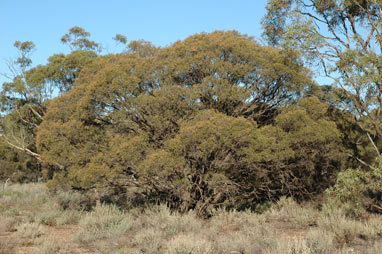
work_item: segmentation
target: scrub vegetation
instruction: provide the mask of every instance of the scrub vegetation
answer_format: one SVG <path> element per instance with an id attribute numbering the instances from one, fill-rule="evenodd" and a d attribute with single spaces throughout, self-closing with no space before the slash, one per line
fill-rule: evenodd
<path id="1" fill-rule="evenodd" d="M 0 180 L 3 184 L 0 194 L 2 253 L 24 250 L 47 253 L 210 253 L 323 253 L 376 253 L 381 246 L 382 181 L 382 110 L 382 70 L 381 66 L 382 40 L 382 2 L 374 0 L 269 0 L 262 23 L 264 30 L 262 43 L 237 31 L 220 31 L 196 34 L 165 47 L 158 47 L 144 40 L 132 41 L 118 33 L 113 39 L 125 48 L 120 53 L 104 54 L 100 43 L 91 40 L 90 33 L 79 27 L 73 27 L 60 40 L 70 48 L 70 54 L 53 54 L 44 65 L 33 66 L 32 59 L 35 46 L 32 41 L 14 42 L 20 56 L 10 63 L 9 82 L 3 83 L 0 92 Z M 328 85 L 318 84 L 318 74 L 334 81 Z"/>
<path id="2" fill-rule="evenodd" d="M 361 218 L 353 218 L 346 216 L 346 210 L 325 206 L 319 209 L 310 203 L 299 204 L 291 198 L 283 197 L 260 214 L 247 210 L 243 211 L 219 209 L 211 210 L 212 215 L 209 219 L 200 218 L 195 210 L 182 213 L 173 211 L 163 204 L 124 210 L 110 204 L 97 204 L 89 210 L 79 204 L 90 201 L 86 196 L 65 192 L 58 192 L 54 194 L 47 194 L 44 183 L 30 183 L 28 184 L 13 184 L 0 193 L 0 253 L 38 253 L 49 254 L 58 253 L 62 254 L 89 253 L 198 253 L 202 254 L 209 253 L 262 253 L 266 254 L 289 253 L 311 254 L 316 253 L 357 253 L 378 254 L 382 245 L 382 221 L 380 215 L 366 214 Z"/>

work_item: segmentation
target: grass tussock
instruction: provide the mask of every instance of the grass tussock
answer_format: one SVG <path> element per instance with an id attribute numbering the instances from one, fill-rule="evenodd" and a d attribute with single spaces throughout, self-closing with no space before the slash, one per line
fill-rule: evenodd
<path id="1" fill-rule="evenodd" d="M 18 218 L 9 216 L 2 216 L 0 222 L 0 232 L 11 232 L 16 230 L 15 227 L 18 224 L 19 220 Z"/>
<path id="2" fill-rule="evenodd" d="M 79 221 L 80 231 L 74 235 L 74 240 L 82 243 L 86 243 L 97 240 L 107 238 L 119 237 L 128 231 L 131 225 L 131 221 L 130 217 L 115 206 L 101 205 L 97 205 L 93 211 L 85 214 Z"/>
<path id="3" fill-rule="evenodd" d="M 39 246 L 39 250 L 38 254 L 74 254 L 78 253 L 78 252 L 71 248 L 66 242 L 62 242 L 62 241 L 63 240 L 56 237 L 53 237 L 49 236 L 41 240 Z"/>
<path id="4" fill-rule="evenodd" d="M 17 246 L 15 242 L 11 241 L 8 240 L 10 239 L 4 239 L 0 238 L 0 254 L 15 254 L 16 252 L 16 248 Z"/>
<path id="5" fill-rule="evenodd" d="M 16 231 L 17 229 L 17 236 L 24 239 L 33 240 L 38 238 L 44 234 L 44 231 L 42 226 L 38 223 L 32 223 L 26 222 L 28 223 L 23 223 L 17 226 Z"/>

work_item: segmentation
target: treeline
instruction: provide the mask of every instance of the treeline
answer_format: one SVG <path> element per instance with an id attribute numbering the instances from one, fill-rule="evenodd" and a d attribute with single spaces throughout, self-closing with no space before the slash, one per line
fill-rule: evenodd
<path id="1" fill-rule="evenodd" d="M 183 212 L 193 209 L 205 217 L 216 207 L 258 210 L 268 202 L 276 201 L 283 196 L 290 196 L 299 201 L 310 200 L 325 195 L 330 202 L 348 207 L 349 214 L 358 214 L 366 209 L 379 212 L 381 197 L 378 182 L 382 176 L 378 161 L 381 145 L 378 98 L 379 77 L 366 81 L 367 74 L 358 66 L 358 77 L 347 75 L 349 66 L 356 63 L 340 59 L 334 72 L 347 77 L 346 82 L 363 82 L 372 88 L 349 89 L 340 85 L 322 86 L 313 81 L 312 72 L 306 64 L 314 52 L 307 52 L 300 48 L 277 44 L 272 26 L 284 27 L 287 35 L 288 24 L 277 23 L 277 1 L 270 1 L 264 23 L 271 46 L 261 45 L 252 38 L 234 31 L 219 31 L 194 35 L 165 47 L 157 47 L 146 41 L 131 41 L 121 53 L 104 55 L 98 43 L 90 40 L 90 34 L 78 26 L 73 28 L 60 39 L 73 50 L 68 54 L 56 54 L 50 57 L 47 64 L 33 67 L 30 55 L 34 48 L 33 42 L 15 42 L 21 56 L 12 65 L 13 75 L 10 82 L 3 84 L 0 103 L 3 113 L 1 121 L 1 164 L 0 177 L 21 181 L 45 180 L 50 191 L 74 189 L 88 194 L 92 199 L 115 203 L 123 207 L 154 203 L 165 203 L 172 209 Z M 121 44 L 127 44 L 126 36 L 116 35 L 114 39 Z M 319 10 L 318 2 L 314 13 L 318 15 L 330 15 Z M 277 35 L 278 41 L 297 41 Z M 285 11 L 292 11 L 284 2 Z"/>

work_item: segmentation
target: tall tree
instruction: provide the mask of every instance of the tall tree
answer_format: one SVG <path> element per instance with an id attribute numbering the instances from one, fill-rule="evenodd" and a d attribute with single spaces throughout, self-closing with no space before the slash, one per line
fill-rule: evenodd
<path id="1" fill-rule="evenodd" d="M 34 43 L 29 41 L 23 42 L 17 41 L 13 44 L 18 50 L 20 56 L 13 61 L 9 63 L 9 74 L 4 75 L 11 81 L 3 83 L 0 93 L 0 104 L 2 115 L 0 123 L 1 141 L 9 147 L 18 151 L 18 153 L 25 153 L 18 158 L 27 158 L 23 155 L 31 156 L 35 161 L 31 166 L 39 166 L 42 161 L 41 157 L 36 148 L 36 137 L 37 129 L 43 120 L 50 100 L 61 93 L 69 91 L 75 84 L 81 70 L 98 56 L 94 50 L 98 44 L 87 39 L 88 33 L 81 28 L 75 27 L 69 31 L 68 37 L 67 41 L 74 45 L 78 45 L 78 49 L 66 55 L 62 54 L 56 54 L 50 57 L 46 65 L 40 65 L 33 67 L 31 56 L 35 49 Z M 35 168 L 30 170 L 37 171 Z M 1 151 L 9 151 L 5 149 Z"/>
<path id="2" fill-rule="evenodd" d="M 313 64 L 320 67 L 324 76 L 332 78 L 335 86 L 342 91 L 346 98 L 346 107 L 356 114 L 358 118 L 367 118 L 366 124 L 359 123 L 372 142 L 382 138 L 382 127 L 381 123 L 382 117 L 382 64 L 381 60 L 382 46 L 382 2 L 378 0 L 269 0 L 267 6 L 267 13 L 263 20 L 264 34 L 270 44 L 284 48 L 291 48 L 300 50 L 308 63 Z M 376 147 L 377 155 L 380 150 Z"/>
<path id="3" fill-rule="evenodd" d="M 3 141 L 13 148 L 24 152 L 38 160 L 42 160 L 33 145 L 34 141 L 34 135 L 36 127 L 41 123 L 43 115 L 46 109 L 45 100 L 52 96 L 52 90 L 44 85 L 44 71 L 41 66 L 35 68 L 31 68 L 32 61 L 30 55 L 33 51 L 35 47 L 34 43 L 29 41 L 24 42 L 16 41 L 14 45 L 19 51 L 20 56 L 12 63 L 10 63 L 10 70 L 12 74 L 10 78 L 12 82 L 7 82 L 3 84 L 1 92 L 1 109 L 6 115 L 2 117 L 1 126 L 1 137 Z"/>

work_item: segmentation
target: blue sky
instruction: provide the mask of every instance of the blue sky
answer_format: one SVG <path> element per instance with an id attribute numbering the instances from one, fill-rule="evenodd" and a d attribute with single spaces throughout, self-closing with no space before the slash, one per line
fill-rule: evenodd
<path id="1" fill-rule="evenodd" d="M 117 33 L 125 35 L 130 40 L 144 39 L 158 46 L 166 46 L 177 40 L 181 40 L 193 34 L 203 32 L 210 32 L 216 30 L 237 30 L 242 33 L 250 35 L 260 40 L 261 34 L 260 20 L 265 13 L 266 0 L 132 0 L 25 0 L 0 0 L 0 73 L 7 72 L 6 60 L 17 57 L 17 52 L 13 46 L 14 41 L 33 41 L 36 45 L 36 51 L 32 56 L 33 64 L 45 64 L 48 57 L 56 53 L 69 53 L 68 48 L 60 42 L 61 36 L 74 26 L 79 26 L 91 33 L 91 38 L 106 48 L 105 53 L 115 51 L 113 38 Z M 0 84 L 6 80 L 0 77 Z"/>

